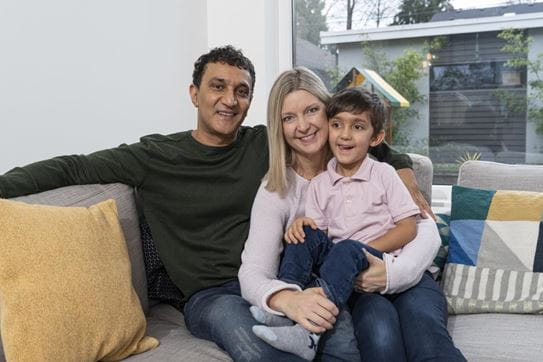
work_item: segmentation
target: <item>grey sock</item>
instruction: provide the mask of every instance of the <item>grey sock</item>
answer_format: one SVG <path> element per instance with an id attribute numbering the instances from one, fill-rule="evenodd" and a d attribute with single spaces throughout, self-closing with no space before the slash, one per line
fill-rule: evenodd
<path id="1" fill-rule="evenodd" d="M 250 311 L 255 320 L 259 322 L 268 326 L 274 327 L 285 326 L 291 326 L 295 323 L 288 318 L 272 314 L 259 307 L 255 306 L 251 306 Z"/>
<path id="2" fill-rule="evenodd" d="M 310 361 L 314 359 L 317 349 L 320 334 L 316 334 L 308 331 L 297 323 L 296 325 L 288 327 L 272 327 L 257 325 L 252 327 L 253 332 L 260 338 L 277 349 L 295 354 L 304 359 Z"/>

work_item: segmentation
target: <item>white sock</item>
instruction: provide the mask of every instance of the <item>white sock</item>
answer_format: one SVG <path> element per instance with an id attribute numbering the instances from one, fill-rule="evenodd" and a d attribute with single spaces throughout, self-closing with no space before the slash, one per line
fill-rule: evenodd
<path id="1" fill-rule="evenodd" d="M 276 315 L 268 312 L 261 308 L 257 306 L 251 306 L 250 311 L 255 320 L 259 322 L 268 326 L 274 327 L 285 326 L 291 326 L 295 323 L 288 318 Z"/>
<path id="2" fill-rule="evenodd" d="M 252 327 L 253 332 L 260 338 L 277 349 L 295 354 L 304 359 L 310 361 L 314 359 L 316 354 L 320 334 L 310 332 L 297 323 L 296 325 L 288 327 L 272 327 L 257 325 Z"/>

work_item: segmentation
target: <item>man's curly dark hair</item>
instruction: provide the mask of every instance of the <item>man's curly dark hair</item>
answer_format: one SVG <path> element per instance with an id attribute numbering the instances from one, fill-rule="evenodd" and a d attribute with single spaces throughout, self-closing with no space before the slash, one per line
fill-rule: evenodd
<path id="1" fill-rule="evenodd" d="M 251 86 L 251 95 L 255 84 L 255 72 L 253 64 L 248 58 L 244 56 L 241 50 L 237 49 L 230 45 L 214 48 L 207 53 L 200 56 L 194 64 L 194 70 L 192 76 L 193 80 L 192 81 L 195 86 L 200 87 L 201 82 L 207 63 L 224 63 L 248 71 L 251 76 L 252 81 Z"/>

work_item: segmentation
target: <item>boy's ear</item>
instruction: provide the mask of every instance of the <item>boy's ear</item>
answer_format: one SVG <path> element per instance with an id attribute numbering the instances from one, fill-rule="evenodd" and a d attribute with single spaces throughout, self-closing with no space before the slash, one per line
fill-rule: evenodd
<path id="1" fill-rule="evenodd" d="M 381 130 L 373 137 L 370 143 L 370 147 L 374 147 L 378 145 L 382 142 L 383 142 L 385 135 L 385 131 L 383 130 Z"/>

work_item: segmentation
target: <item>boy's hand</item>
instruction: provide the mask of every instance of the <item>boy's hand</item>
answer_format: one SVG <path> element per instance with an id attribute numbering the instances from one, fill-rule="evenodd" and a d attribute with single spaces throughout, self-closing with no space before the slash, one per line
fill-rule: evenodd
<path id="1" fill-rule="evenodd" d="M 284 235 L 284 238 L 287 243 L 297 244 L 298 242 L 303 243 L 305 239 L 305 234 L 303 230 L 303 226 L 309 226 L 316 231 L 317 226 L 313 219 L 305 217 L 302 217 L 295 220 L 288 228 Z"/>

